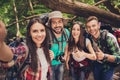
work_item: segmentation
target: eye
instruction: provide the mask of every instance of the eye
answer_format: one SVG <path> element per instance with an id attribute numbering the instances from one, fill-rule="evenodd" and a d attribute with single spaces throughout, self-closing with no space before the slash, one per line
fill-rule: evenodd
<path id="1" fill-rule="evenodd" d="M 57 23 L 62 23 L 62 20 L 61 20 Z"/>
<path id="2" fill-rule="evenodd" d="M 92 26 L 87 26 L 87 29 L 90 29 L 91 27 Z"/>
<path id="3" fill-rule="evenodd" d="M 56 24 L 56 22 L 54 21 L 52 21 L 52 24 Z"/>
<path id="4" fill-rule="evenodd" d="M 75 27 L 73 27 L 72 30 L 75 30 Z"/>
<path id="5" fill-rule="evenodd" d="M 92 25 L 92 27 L 95 27 L 97 25 Z"/>
<path id="6" fill-rule="evenodd" d="M 73 27 L 72 31 L 76 30 L 74 29 Z"/>
<path id="7" fill-rule="evenodd" d="M 39 31 L 44 32 L 45 32 L 45 29 L 42 29 Z"/>
<path id="8" fill-rule="evenodd" d="M 31 32 L 35 33 L 39 31 L 38 30 L 34 30 Z"/>

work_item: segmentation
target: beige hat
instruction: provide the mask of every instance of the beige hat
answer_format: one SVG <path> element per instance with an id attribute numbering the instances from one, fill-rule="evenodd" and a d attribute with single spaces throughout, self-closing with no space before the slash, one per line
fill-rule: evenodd
<path id="1" fill-rule="evenodd" d="M 49 20 L 53 18 L 63 18 L 62 13 L 59 11 L 54 11 L 48 14 Z"/>

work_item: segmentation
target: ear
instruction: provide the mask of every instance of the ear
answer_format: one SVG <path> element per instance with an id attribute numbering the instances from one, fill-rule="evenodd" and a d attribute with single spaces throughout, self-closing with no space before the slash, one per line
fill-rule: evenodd
<path id="1" fill-rule="evenodd" d="M 98 24 L 99 30 L 101 26 L 101 22 L 98 22 Z"/>

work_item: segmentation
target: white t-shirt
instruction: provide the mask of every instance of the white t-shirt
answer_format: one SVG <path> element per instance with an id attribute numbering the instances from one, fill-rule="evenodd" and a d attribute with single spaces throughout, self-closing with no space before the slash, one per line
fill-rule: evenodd
<path id="1" fill-rule="evenodd" d="M 38 48 L 37 53 L 39 61 L 41 65 L 41 80 L 47 80 L 47 76 L 48 68 L 48 64 L 45 56 L 42 48 Z"/>

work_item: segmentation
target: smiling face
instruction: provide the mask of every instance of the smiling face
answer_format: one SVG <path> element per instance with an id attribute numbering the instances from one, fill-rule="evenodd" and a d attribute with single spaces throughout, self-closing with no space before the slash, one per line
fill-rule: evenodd
<path id="1" fill-rule="evenodd" d="M 75 41 L 79 39 L 80 33 L 80 25 L 78 24 L 74 24 L 72 30 L 72 35 L 75 40 Z"/>
<path id="2" fill-rule="evenodd" d="M 60 18 L 52 18 L 51 21 L 51 27 L 53 31 L 57 34 L 61 34 L 62 33 L 63 25 L 63 20 Z"/>
<path id="3" fill-rule="evenodd" d="M 87 22 L 86 26 L 88 33 L 90 33 L 93 37 L 98 38 L 99 34 L 100 24 L 97 20 L 92 20 L 88 22 Z"/>
<path id="4" fill-rule="evenodd" d="M 44 40 L 46 36 L 45 26 L 40 23 L 37 22 L 33 24 L 30 29 L 30 34 L 33 41 L 36 45 L 37 47 L 41 47 L 41 45 Z"/>

